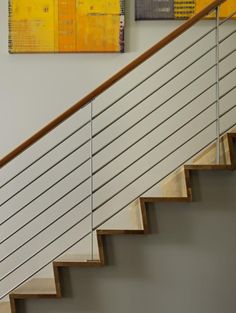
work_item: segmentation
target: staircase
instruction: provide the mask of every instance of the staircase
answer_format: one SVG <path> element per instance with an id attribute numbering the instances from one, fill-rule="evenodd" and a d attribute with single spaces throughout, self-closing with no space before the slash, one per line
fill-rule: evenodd
<path id="1" fill-rule="evenodd" d="M 223 273 L 223 264 L 217 260 L 220 258 L 219 249 L 223 249 L 225 253 L 232 253 L 232 258 L 236 258 L 236 253 L 229 250 L 233 247 L 227 243 L 226 249 L 219 247 L 224 236 L 226 241 L 230 238 L 220 232 L 217 223 L 224 218 L 229 222 L 229 211 L 236 219 L 235 202 L 235 192 L 236 174 L 231 171 L 236 169 L 236 133 L 229 133 L 227 137 L 230 149 L 230 165 L 188 165 L 184 167 L 185 196 L 179 197 L 148 197 L 139 199 L 139 208 L 142 218 L 143 229 L 131 230 L 125 229 L 121 230 L 107 229 L 97 230 L 97 239 L 99 250 L 99 260 L 80 261 L 80 256 L 65 255 L 53 262 L 54 279 L 33 279 L 10 294 L 10 304 L 4 303 L 0 304 L 0 312 L 12 313 L 23 312 L 31 312 L 38 313 L 43 311 L 58 312 L 126 312 L 133 311 L 142 313 L 144 309 L 151 313 L 154 309 L 163 313 L 167 308 L 171 309 L 170 301 L 175 303 L 179 296 L 178 303 L 174 305 L 176 312 L 190 312 L 189 304 L 183 291 L 188 292 L 188 283 L 181 281 L 181 277 L 174 272 L 180 269 L 182 259 L 187 268 L 181 268 L 181 272 L 194 277 L 197 273 L 202 276 L 199 270 L 210 271 L 212 267 L 217 267 L 212 271 L 216 275 L 218 270 L 222 271 L 216 281 L 222 279 Z M 229 282 L 230 288 L 223 282 L 221 288 L 215 288 L 213 283 L 214 292 L 229 292 L 226 312 L 231 312 L 235 304 L 235 293 L 233 288 L 235 280 L 234 262 L 224 259 L 225 264 L 231 263 L 230 268 L 224 270 L 232 276 Z M 197 266 L 196 254 L 190 255 L 190 261 L 187 255 L 178 255 L 182 251 L 178 246 L 194 239 L 198 242 L 187 244 L 186 253 L 189 247 L 196 249 L 203 249 L 203 256 L 210 258 L 210 262 L 204 262 L 203 268 Z M 171 262 L 166 267 L 175 277 L 173 281 L 183 283 L 184 287 L 179 285 L 167 286 L 164 282 L 170 273 L 161 273 L 161 269 L 165 268 L 162 262 Z M 204 312 L 209 312 L 209 307 L 207 308 L 200 302 L 205 293 L 191 296 L 196 300 L 196 307 L 192 308 L 192 312 L 196 312 L 200 309 Z M 221 302 L 208 289 L 211 309 L 215 312 L 221 312 L 222 308 L 218 309 L 214 302 Z M 184 237 L 196 223 L 198 223 L 198 234 L 194 236 Z M 212 274 L 206 272 L 202 278 L 206 280 L 201 287 L 205 290 L 204 284 L 213 284 L 210 280 Z M 178 250 L 174 253 L 160 245 L 166 246 L 168 242 Z M 227 231 L 235 233 L 234 223 L 229 223 Z M 181 259 L 177 264 L 173 262 L 172 257 Z M 180 218 L 184 217 L 194 225 L 190 225 Z M 222 216 L 217 222 L 213 221 L 218 215 Z M 212 245 L 212 239 L 220 242 Z M 195 214 L 200 220 L 193 220 Z M 53 299 L 60 299 L 58 305 Z M 164 251 L 164 257 L 159 250 Z M 173 295 L 169 300 L 168 294 Z M 188 262 L 195 262 L 191 266 Z M 41 302 L 40 299 L 49 299 Z M 206 233 L 211 239 L 205 237 Z M 209 250 L 208 254 L 203 248 Z M 143 239 L 139 235 L 145 235 Z M 157 235 L 161 236 L 160 241 Z M 223 219 L 222 224 L 226 223 Z"/>
<path id="2" fill-rule="evenodd" d="M 233 212 L 235 175 L 231 173 L 235 166 L 235 115 L 234 94 L 236 86 L 231 84 L 236 67 L 231 67 L 236 48 L 221 52 L 225 42 L 234 36 L 235 31 L 220 36 L 219 30 L 236 12 L 232 12 L 226 20 L 220 21 L 217 14 L 216 25 L 179 52 L 166 63 L 120 95 L 111 98 L 110 90 L 123 79 L 130 81 L 130 74 L 167 45 L 191 28 L 200 20 L 225 1 L 219 0 L 209 5 L 107 81 L 14 150 L 0 161 L 3 179 L 0 185 L 2 214 L 1 219 L 1 266 L 0 291 L 3 297 L 9 294 L 10 302 L 0 302 L 0 312 L 34 312 L 43 311 L 100 312 L 121 312 L 151 310 L 155 307 L 162 312 L 166 311 L 168 301 L 159 299 L 160 306 L 155 305 L 156 295 L 150 287 L 154 282 L 161 295 L 165 289 L 158 280 L 160 274 L 153 265 L 163 258 L 157 250 L 152 257 L 139 262 L 140 255 L 130 254 L 130 247 L 135 247 L 139 254 L 152 255 L 153 247 L 161 240 L 155 235 L 158 222 L 154 208 L 170 207 L 173 215 L 171 225 L 178 219 L 176 212 L 184 210 L 202 211 L 210 201 L 214 202 L 213 194 L 217 192 L 216 211 L 222 210 L 221 190 L 231 189 L 227 199 L 232 198 L 228 208 Z M 216 41 L 178 72 L 160 84 L 153 80 L 164 69 L 177 58 L 195 49 L 197 44 L 215 33 Z M 215 62 L 202 72 L 198 68 L 199 62 L 215 51 Z M 37 278 L 36 274 L 52 263 L 54 278 Z M 150 263 L 153 274 L 153 283 L 145 279 L 145 268 Z M 93 292 L 95 285 L 99 292 L 109 294 L 110 299 L 107 303 Z M 83 256 L 75 248 L 78 243 L 88 245 L 87 254 Z M 120 274 L 122 278 L 126 272 L 128 288 L 122 289 L 123 280 L 115 286 Z M 105 122 L 108 110 L 114 110 L 114 118 Z M 113 289 L 126 300 L 121 304 L 118 297 L 110 293 Z M 185 165 L 182 174 L 176 173 L 179 168 L 190 161 L 199 164 Z M 176 89 L 165 97 L 170 82 Z M 123 215 L 121 230 L 117 228 L 117 218 Z M 55 140 L 49 136 L 59 129 L 59 137 Z M 200 164 L 195 159 L 199 155 L 207 160 Z M 67 121 L 72 120 L 74 126 L 68 132 Z M 185 312 L 188 306 L 178 306 L 179 312 Z M 38 148 L 44 147 L 48 140 L 50 145 L 38 153 Z M 214 156 L 209 159 L 209 149 L 215 151 Z M 185 90 L 191 87 L 190 96 L 185 95 Z M 158 190 L 161 186 L 165 189 L 160 197 Z M 195 65 L 196 75 L 189 79 Z M 76 286 L 76 280 L 84 281 L 80 286 Z M 117 112 L 117 104 L 122 108 L 123 112 Z M 78 127 L 78 119 L 86 116 Z M 95 110 L 100 102 L 101 110 Z M 117 280 L 109 281 L 114 275 Z M 163 94 L 155 95 L 164 89 Z M 137 120 L 131 119 L 132 113 Z M 104 106 L 105 98 L 109 102 Z M 220 180 L 224 185 L 220 189 Z M 118 247 L 118 253 L 112 246 Z M 139 297 L 143 293 L 144 301 Z M 184 72 L 187 78 L 181 77 Z"/>

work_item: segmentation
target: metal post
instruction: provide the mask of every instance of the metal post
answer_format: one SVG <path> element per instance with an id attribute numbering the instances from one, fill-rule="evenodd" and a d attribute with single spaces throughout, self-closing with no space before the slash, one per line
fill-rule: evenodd
<path id="1" fill-rule="evenodd" d="M 219 164 L 220 162 L 220 70 L 219 65 L 220 67 L 219 58 L 220 57 L 219 54 L 220 54 L 219 47 L 219 20 L 220 6 L 217 6 L 216 11 L 216 163 Z"/>
<path id="2" fill-rule="evenodd" d="M 91 190 L 90 189 L 91 194 L 90 199 L 91 217 L 91 260 L 95 259 L 94 258 L 94 251 L 93 232 L 94 223 L 93 218 L 93 210 L 94 206 L 93 191 L 93 101 L 91 101 L 90 104 L 90 182 L 91 182 L 90 186 Z"/>

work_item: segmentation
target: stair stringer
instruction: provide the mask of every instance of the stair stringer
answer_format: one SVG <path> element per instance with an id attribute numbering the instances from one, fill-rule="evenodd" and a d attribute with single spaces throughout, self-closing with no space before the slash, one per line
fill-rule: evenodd
<path id="1" fill-rule="evenodd" d="M 107 262 L 106 257 L 106 250 L 105 239 L 107 236 L 134 235 L 145 235 L 150 234 L 147 212 L 151 207 L 147 205 L 151 203 L 170 202 L 192 202 L 192 197 L 191 172 L 196 171 L 216 171 L 226 170 L 231 171 L 236 169 L 236 158 L 234 145 L 234 141 L 236 141 L 236 133 L 228 133 L 227 137 L 229 148 L 229 156 L 230 162 L 226 165 L 184 165 L 184 177 L 186 196 L 174 197 L 139 197 L 139 208 L 141 213 L 142 229 L 131 230 L 127 229 L 97 229 L 97 237 L 99 256 L 99 260 L 93 260 L 81 261 L 73 259 L 69 259 L 66 261 L 56 260 L 52 263 L 54 276 L 53 283 L 55 286 L 55 290 L 49 292 L 43 290 L 39 293 L 28 291 L 30 292 L 22 292 L 22 287 L 17 289 L 9 295 L 10 301 L 10 311 L 2 311 L 5 313 L 11 312 L 12 313 L 17 313 L 17 300 L 21 299 L 21 300 L 33 298 L 54 298 L 58 299 L 63 298 L 60 274 L 60 268 L 65 267 L 101 267 L 106 266 Z M 35 281 L 39 286 L 42 279 L 39 279 L 31 281 L 33 286 Z"/>

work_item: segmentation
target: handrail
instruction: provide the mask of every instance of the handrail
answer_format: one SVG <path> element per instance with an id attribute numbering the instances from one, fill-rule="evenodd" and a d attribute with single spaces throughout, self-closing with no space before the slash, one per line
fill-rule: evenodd
<path id="1" fill-rule="evenodd" d="M 0 169 L 7 164 L 31 146 L 74 114 L 82 107 L 90 102 L 132 71 L 174 40 L 209 13 L 227 0 L 215 0 L 209 5 L 177 28 L 137 58 L 123 68 L 114 75 L 91 92 L 70 108 L 62 114 L 60 115 L 40 130 L 0 160 Z"/>

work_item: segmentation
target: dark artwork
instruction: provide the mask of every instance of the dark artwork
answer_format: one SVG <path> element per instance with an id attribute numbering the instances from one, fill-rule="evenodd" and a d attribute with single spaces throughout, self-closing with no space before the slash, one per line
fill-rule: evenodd
<path id="1" fill-rule="evenodd" d="M 162 19 L 173 19 L 175 18 L 174 9 L 174 0 L 136 0 L 135 3 L 135 19 L 138 20 L 143 20 Z"/>

